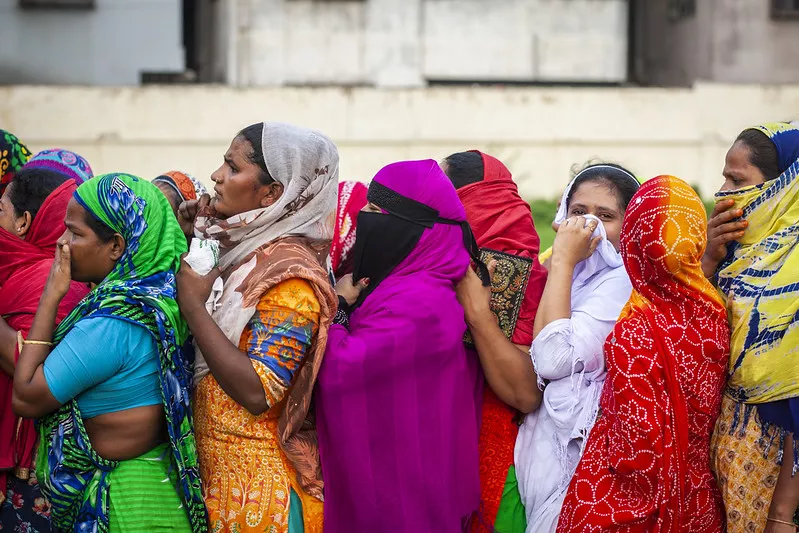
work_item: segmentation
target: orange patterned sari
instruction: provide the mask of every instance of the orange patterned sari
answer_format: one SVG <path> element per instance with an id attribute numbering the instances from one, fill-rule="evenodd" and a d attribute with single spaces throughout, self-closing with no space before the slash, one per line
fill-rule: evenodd
<path id="1" fill-rule="evenodd" d="M 309 346 L 318 329 L 320 305 L 312 287 L 306 280 L 294 278 L 279 283 L 264 294 L 257 306 L 255 315 L 242 334 L 238 348 L 249 355 L 253 366 L 260 378 L 270 409 L 258 416 L 252 414 L 226 394 L 210 373 L 201 380 L 194 394 L 195 426 L 205 498 L 212 532 L 249 533 L 295 533 L 304 531 L 298 518 L 302 517 L 305 533 L 322 532 L 322 502 L 304 492 L 297 482 L 296 470 L 279 445 L 278 421 L 294 374 L 303 363 Z"/>

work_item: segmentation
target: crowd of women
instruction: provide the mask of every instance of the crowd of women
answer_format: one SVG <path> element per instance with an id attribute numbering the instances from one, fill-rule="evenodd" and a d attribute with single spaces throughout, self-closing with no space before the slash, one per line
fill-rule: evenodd
<path id="1" fill-rule="evenodd" d="M 94 176 L 87 160 L 65 149 L 32 153 L 14 134 L 0 129 L 0 528 L 1 532 L 232 532 L 308 533 L 441 532 L 794 532 L 799 498 L 799 363 L 793 360 L 799 335 L 799 129 L 785 122 L 747 128 L 730 145 L 711 217 L 689 184 L 666 174 L 642 181 L 618 164 L 593 163 L 574 175 L 553 214 L 556 237 L 552 248 L 542 253 L 531 212 L 502 161 L 478 151 L 459 152 L 443 159 L 389 163 L 366 184 L 339 180 L 337 147 L 320 131 L 266 121 L 237 132 L 212 178 L 213 197 L 192 177 L 176 170 L 146 179 L 121 172 Z"/>

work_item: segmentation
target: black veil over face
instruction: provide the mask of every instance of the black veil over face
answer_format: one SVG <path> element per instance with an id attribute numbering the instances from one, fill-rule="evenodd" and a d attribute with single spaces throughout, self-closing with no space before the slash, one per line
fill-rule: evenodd
<path id="1" fill-rule="evenodd" d="M 359 306 L 371 292 L 411 253 L 418 243 L 425 229 L 431 228 L 437 223 L 461 226 L 464 245 L 476 267 L 483 283 L 486 287 L 490 282 L 487 267 L 480 259 L 479 249 L 469 224 L 465 221 L 457 221 L 440 217 L 438 210 L 417 201 L 399 194 L 382 184 L 374 181 L 370 184 L 367 196 L 367 200 L 388 213 L 359 212 L 353 253 L 354 261 L 353 280 L 357 281 L 364 278 L 369 278 L 369 284 L 362 292 L 355 306 Z"/>

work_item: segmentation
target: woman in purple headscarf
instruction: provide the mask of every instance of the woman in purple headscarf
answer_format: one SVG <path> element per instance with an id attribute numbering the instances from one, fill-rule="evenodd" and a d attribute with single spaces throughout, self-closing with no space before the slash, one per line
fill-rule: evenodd
<path id="1" fill-rule="evenodd" d="M 479 508 L 477 360 L 468 356 L 463 343 L 465 328 L 464 315 L 456 297 L 455 286 L 463 277 L 478 252 L 462 206 L 451 182 L 433 160 L 394 163 L 380 170 L 369 187 L 367 207 L 359 214 L 354 249 L 354 273 L 338 282 L 339 310 L 330 331 L 317 389 L 318 432 L 325 485 L 325 533 L 420 532 L 447 533 L 465 531 Z M 484 264 L 475 261 L 487 277 Z"/>

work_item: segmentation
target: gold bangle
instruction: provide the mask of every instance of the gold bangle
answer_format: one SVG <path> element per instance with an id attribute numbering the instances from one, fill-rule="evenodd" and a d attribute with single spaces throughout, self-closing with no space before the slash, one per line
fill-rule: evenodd
<path id="1" fill-rule="evenodd" d="M 33 340 L 26 339 L 22 341 L 24 345 L 37 345 L 53 347 L 55 343 L 45 341 Z"/>
<path id="2" fill-rule="evenodd" d="M 794 522 L 789 522 L 774 518 L 770 517 L 767 517 L 767 521 L 771 521 L 772 522 L 790 526 L 794 527 L 795 530 L 797 526 Z"/>

